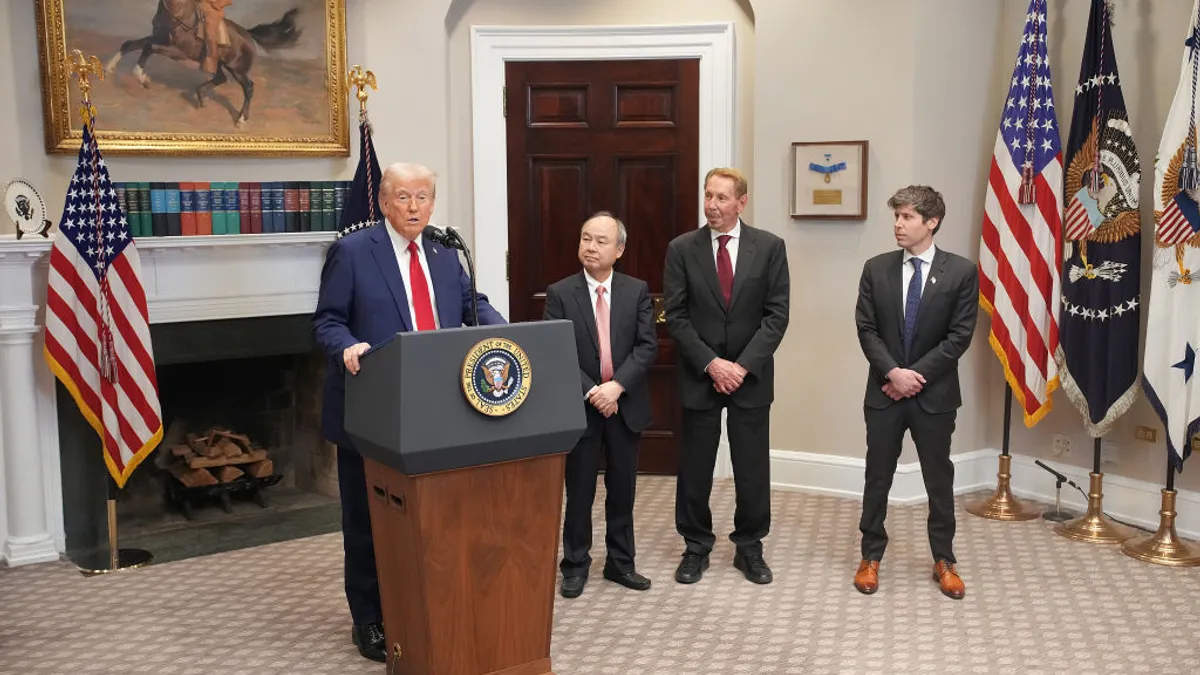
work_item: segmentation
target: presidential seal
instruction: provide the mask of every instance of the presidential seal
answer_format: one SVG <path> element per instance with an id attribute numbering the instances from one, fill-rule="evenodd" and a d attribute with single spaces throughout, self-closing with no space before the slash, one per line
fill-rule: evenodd
<path id="1" fill-rule="evenodd" d="M 515 342 L 501 338 L 489 338 L 476 344 L 469 350 L 462 367 L 461 378 L 464 393 L 470 405 L 479 412 L 491 416 L 502 416 L 510 414 L 522 405 L 527 398 L 531 385 L 531 367 L 527 355 Z"/>

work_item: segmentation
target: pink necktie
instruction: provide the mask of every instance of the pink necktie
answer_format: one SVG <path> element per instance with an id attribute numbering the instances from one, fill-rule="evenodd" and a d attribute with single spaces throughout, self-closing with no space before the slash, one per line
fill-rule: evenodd
<path id="1" fill-rule="evenodd" d="M 604 296 L 606 288 L 602 286 L 597 286 L 596 319 L 600 357 L 601 382 L 607 382 L 611 380 L 613 375 L 613 367 L 610 342 L 610 323 L 609 308 Z"/>

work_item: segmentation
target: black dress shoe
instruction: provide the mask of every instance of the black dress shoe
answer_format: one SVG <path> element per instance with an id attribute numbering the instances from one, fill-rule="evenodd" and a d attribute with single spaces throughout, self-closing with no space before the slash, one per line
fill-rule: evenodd
<path id="1" fill-rule="evenodd" d="M 773 580 L 773 575 L 771 570 L 761 554 L 746 554 L 748 555 L 735 554 L 734 563 L 735 568 L 742 571 L 747 580 L 757 584 L 770 584 Z"/>
<path id="2" fill-rule="evenodd" d="M 565 598 L 575 598 L 580 596 L 586 583 L 587 576 L 570 576 L 563 578 L 560 591 L 561 596 Z"/>
<path id="3" fill-rule="evenodd" d="M 685 551 L 675 574 L 676 581 L 683 584 L 691 584 L 700 581 L 702 577 L 703 571 L 709 567 L 709 556 L 706 554 L 701 554 L 690 551 Z"/>
<path id="4" fill-rule="evenodd" d="M 367 623 L 353 626 L 352 639 L 360 654 L 365 658 L 379 662 L 386 662 L 385 647 L 385 637 L 381 623 Z"/>
<path id="5" fill-rule="evenodd" d="M 616 570 L 605 567 L 603 571 L 603 577 L 608 580 L 612 581 L 632 590 L 641 591 L 648 590 L 651 586 L 651 581 L 646 577 L 634 571 L 626 572 L 620 572 Z"/>

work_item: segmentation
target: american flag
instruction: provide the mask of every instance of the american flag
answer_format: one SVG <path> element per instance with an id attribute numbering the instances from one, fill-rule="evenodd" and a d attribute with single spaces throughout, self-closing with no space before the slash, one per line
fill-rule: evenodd
<path id="1" fill-rule="evenodd" d="M 1186 191 L 1179 191 L 1163 211 L 1157 230 L 1157 236 L 1163 246 L 1173 246 L 1184 243 L 1197 233 L 1194 227 L 1200 227 L 1200 207 Z"/>
<path id="2" fill-rule="evenodd" d="M 1062 258 L 1062 157 L 1052 92 L 1050 63 L 1047 55 L 1046 0 L 1032 0 L 998 131 L 988 180 L 979 264 L 981 305 L 992 315 L 990 342 L 1002 365 L 1014 397 L 1022 406 L 1026 426 L 1033 426 L 1051 410 L 1051 394 L 1058 386 L 1058 372 L 1053 357 L 1059 342 L 1057 319 L 1060 301 L 1060 273 Z"/>
<path id="3" fill-rule="evenodd" d="M 163 431 L 149 327 L 146 297 L 142 283 L 139 257 L 131 233 L 97 145 L 90 120 L 85 123 L 77 166 L 69 185 L 65 207 L 51 252 L 47 301 L 44 355 L 51 369 L 69 391 L 83 415 L 101 438 L 105 462 L 117 486 L 121 488 L 139 463 L 160 443 Z"/>

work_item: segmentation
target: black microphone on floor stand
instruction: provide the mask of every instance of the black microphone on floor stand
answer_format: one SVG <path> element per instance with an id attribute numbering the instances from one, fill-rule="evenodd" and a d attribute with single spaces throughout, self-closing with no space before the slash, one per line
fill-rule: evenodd
<path id="1" fill-rule="evenodd" d="M 1066 476 L 1038 460 L 1034 463 L 1056 477 L 1056 489 L 1055 508 L 1053 512 L 1047 511 L 1041 516 L 1048 521 L 1061 522 L 1074 519 L 1077 515 L 1069 511 L 1062 511 L 1060 508 L 1061 486 L 1066 483 L 1082 491 L 1077 485 Z"/>

